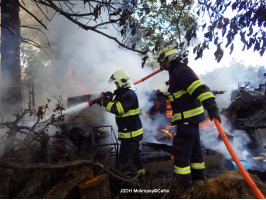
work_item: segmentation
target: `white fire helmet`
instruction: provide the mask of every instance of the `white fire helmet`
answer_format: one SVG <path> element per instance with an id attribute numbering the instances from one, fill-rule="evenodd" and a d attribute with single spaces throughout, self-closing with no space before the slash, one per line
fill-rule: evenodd
<path id="1" fill-rule="evenodd" d="M 178 57 L 178 53 L 176 49 L 173 47 L 175 46 L 169 45 L 167 46 L 166 46 L 162 49 L 159 51 L 158 56 L 158 62 L 162 62 L 163 61 L 168 57 L 168 61 L 170 62 L 174 60 Z"/>
<path id="2" fill-rule="evenodd" d="M 122 70 L 117 70 L 119 71 L 114 72 L 111 76 L 108 82 L 110 83 L 114 83 L 116 82 L 118 83 L 120 87 L 127 88 L 131 86 L 131 81 L 129 75 L 126 71 Z"/>

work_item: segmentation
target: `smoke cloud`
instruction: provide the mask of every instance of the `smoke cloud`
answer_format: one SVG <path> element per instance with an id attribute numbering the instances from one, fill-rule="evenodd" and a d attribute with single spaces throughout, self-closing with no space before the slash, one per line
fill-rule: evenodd
<path id="1" fill-rule="evenodd" d="M 155 70 L 146 66 L 142 69 L 141 65 L 142 59 L 135 53 L 119 47 L 115 42 L 103 36 L 93 32 L 80 29 L 66 19 L 60 16 L 55 16 L 51 23 L 47 26 L 49 30 L 46 34 L 50 41 L 53 49 L 52 53 L 55 64 L 55 67 L 50 63 L 44 63 L 45 74 L 43 70 L 35 71 L 36 83 L 36 95 L 40 101 L 35 104 L 42 104 L 41 99 L 45 99 L 53 95 L 58 96 L 62 96 L 66 106 L 67 98 L 87 94 L 99 94 L 103 91 L 113 91 L 116 89 L 114 84 L 109 84 L 108 81 L 112 73 L 118 70 L 122 69 L 128 72 L 131 78 L 132 82 L 136 81 L 153 72 Z M 217 102 L 220 109 L 228 107 L 231 101 L 231 94 L 232 90 L 237 89 L 238 85 L 247 81 L 259 80 L 256 68 L 252 67 L 248 68 L 238 63 L 231 62 L 229 67 L 216 69 L 200 76 L 201 80 L 209 86 L 213 90 L 221 90 L 226 91 L 225 94 L 216 95 Z M 163 92 L 167 92 L 167 87 L 165 83 L 168 79 L 168 73 L 164 71 L 133 87 L 139 98 L 140 107 L 143 111 L 141 117 L 144 129 L 149 133 L 154 133 L 159 124 L 163 121 L 160 117 L 153 120 L 147 117 L 147 113 L 153 104 L 146 95 L 146 91 L 156 90 L 158 89 Z M 217 139 L 218 133 L 214 134 L 210 131 L 205 131 L 201 133 L 201 139 L 205 147 L 215 150 L 224 154 L 227 158 L 230 157 L 223 143 Z M 241 155 L 247 144 L 250 140 L 243 131 L 237 130 L 233 130 L 234 140 L 232 144 L 237 154 Z M 105 112 L 105 120 L 102 125 L 112 125 L 116 130 L 116 125 L 114 119 L 115 115 Z M 190 67 L 196 71 L 202 66 L 197 64 L 197 61 L 193 61 Z M 222 126 L 230 130 L 230 125 L 226 124 L 224 117 Z M 111 32 L 115 35 L 115 30 L 107 29 L 106 32 Z"/>

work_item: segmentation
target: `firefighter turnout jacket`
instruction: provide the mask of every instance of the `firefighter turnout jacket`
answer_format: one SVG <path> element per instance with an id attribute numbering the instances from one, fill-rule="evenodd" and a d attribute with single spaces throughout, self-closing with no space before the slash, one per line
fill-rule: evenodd
<path id="1" fill-rule="evenodd" d="M 114 91 L 115 96 L 114 100 L 109 102 L 106 107 L 106 111 L 112 113 L 116 115 L 116 121 L 118 128 L 118 139 L 122 141 L 138 141 L 142 140 L 143 136 L 143 130 L 141 121 L 139 115 L 140 110 L 139 109 L 139 105 L 137 96 L 135 92 L 129 88 L 118 88 L 118 89 Z"/>
<path id="2" fill-rule="evenodd" d="M 176 61 L 173 61 L 169 69 L 170 84 L 168 91 L 168 97 L 172 107 L 173 111 L 172 120 L 172 125 L 187 122 L 195 124 L 202 122 L 205 118 L 204 115 L 204 111 L 203 107 L 208 110 L 210 108 L 216 106 L 215 98 L 213 94 L 210 90 L 208 86 L 207 86 L 198 79 L 191 68 L 184 64 Z"/>

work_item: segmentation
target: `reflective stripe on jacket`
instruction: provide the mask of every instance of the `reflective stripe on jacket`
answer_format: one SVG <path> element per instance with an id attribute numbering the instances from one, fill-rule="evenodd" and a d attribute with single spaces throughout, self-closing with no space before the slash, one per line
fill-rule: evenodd
<path id="1" fill-rule="evenodd" d="M 216 105 L 215 98 L 213 94 L 207 86 L 199 80 L 196 77 L 194 73 L 191 68 L 181 63 L 178 63 L 174 61 L 169 68 L 170 84 L 168 91 L 168 97 L 171 104 L 173 110 L 172 123 L 176 124 L 180 122 L 186 122 L 199 123 L 205 119 L 204 115 L 204 111 L 203 107 L 207 109 L 212 106 Z"/>
<path id="2" fill-rule="evenodd" d="M 120 141 L 129 140 L 140 141 L 143 137 L 143 133 L 142 124 L 140 120 L 139 115 L 140 111 L 137 97 L 134 91 L 128 88 L 120 88 L 115 91 L 115 96 L 116 94 L 114 101 L 109 102 L 106 107 L 106 111 L 115 114 L 116 118 L 116 122 L 118 127 L 118 137 Z"/>

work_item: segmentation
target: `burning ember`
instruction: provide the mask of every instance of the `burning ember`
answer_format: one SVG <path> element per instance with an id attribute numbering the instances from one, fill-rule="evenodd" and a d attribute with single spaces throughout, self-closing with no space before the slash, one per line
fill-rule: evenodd
<path id="1" fill-rule="evenodd" d="M 166 125 L 166 127 L 162 129 L 159 129 L 157 132 L 157 134 L 163 136 L 161 139 L 169 139 L 173 140 L 174 134 L 175 133 L 174 126 L 168 125 Z"/>
<path id="2" fill-rule="evenodd" d="M 172 108 L 170 104 L 170 101 L 168 100 L 166 100 L 166 117 L 170 119 L 172 118 Z"/>
<path id="3" fill-rule="evenodd" d="M 161 129 L 160 131 L 165 133 L 170 137 L 168 138 L 173 139 L 173 134 L 171 133 L 170 132 L 168 129 Z"/>

